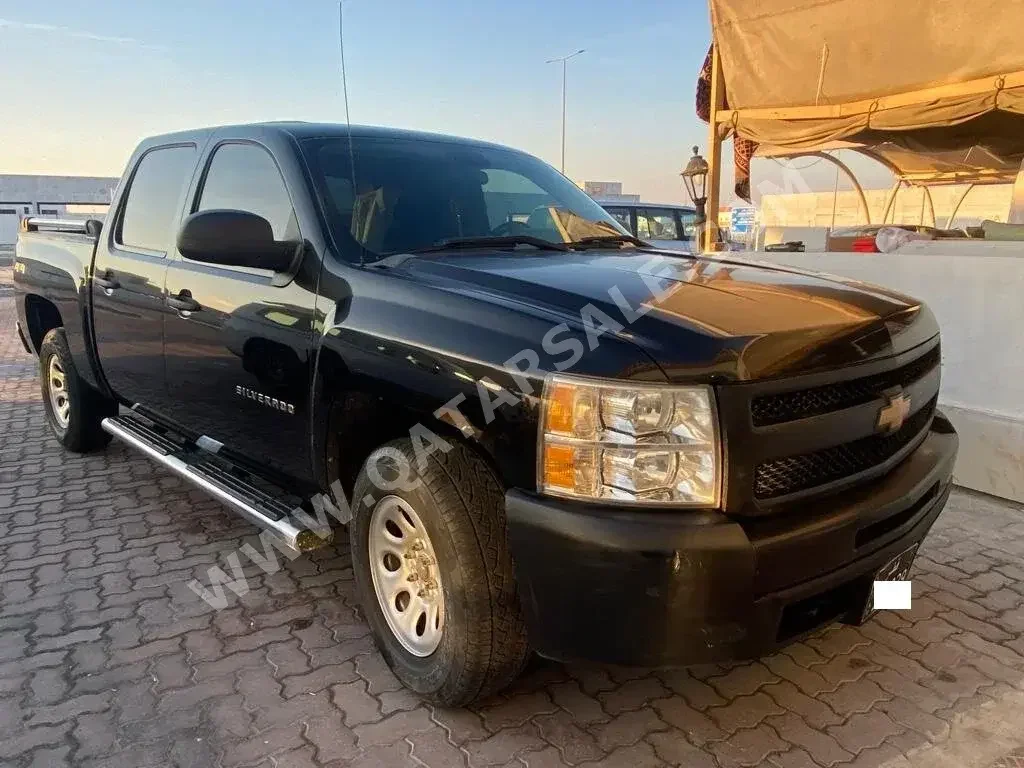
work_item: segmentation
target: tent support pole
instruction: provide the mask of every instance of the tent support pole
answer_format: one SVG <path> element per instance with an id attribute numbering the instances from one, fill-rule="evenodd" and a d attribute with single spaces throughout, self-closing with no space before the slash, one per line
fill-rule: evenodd
<path id="1" fill-rule="evenodd" d="M 712 53 L 709 128 L 709 148 L 707 185 L 706 220 L 704 228 L 704 252 L 713 252 L 717 245 L 718 214 L 719 210 L 723 140 L 719 131 L 719 112 L 724 106 L 725 86 L 718 46 L 715 46 Z"/>
<path id="2" fill-rule="evenodd" d="M 897 194 L 903 184 L 902 179 L 897 179 L 892 188 L 889 195 L 882 215 L 881 224 L 884 225 L 888 222 L 888 217 L 891 210 L 893 210 Z"/>
<path id="3" fill-rule="evenodd" d="M 865 223 L 871 224 L 871 217 L 870 212 L 864 191 L 861 185 L 854 174 L 846 164 L 836 157 L 825 152 L 816 151 L 805 153 L 802 156 L 811 156 L 823 159 L 831 163 L 841 170 L 850 181 L 858 194 L 861 208 L 865 218 Z M 834 223 L 834 211 L 833 213 L 833 225 Z M 795 154 L 793 157 L 800 156 Z"/>
<path id="4" fill-rule="evenodd" d="M 932 195 L 928 186 L 924 186 L 926 196 L 931 217 L 932 226 L 937 228 L 937 221 L 934 203 Z"/>
<path id="5" fill-rule="evenodd" d="M 957 200 L 947 221 L 946 225 L 946 229 L 951 229 L 956 216 L 962 204 L 970 191 L 974 188 L 975 184 L 968 184 Z"/>

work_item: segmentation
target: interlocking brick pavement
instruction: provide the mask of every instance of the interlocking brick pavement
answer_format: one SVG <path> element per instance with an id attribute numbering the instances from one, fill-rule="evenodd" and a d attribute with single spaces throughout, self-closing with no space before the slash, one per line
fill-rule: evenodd
<path id="1" fill-rule="evenodd" d="M 252 592 L 216 613 L 185 586 L 255 535 L 253 528 L 201 493 L 116 442 L 103 454 L 83 457 L 63 453 L 44 427 L 34 363 L 15 338 L 10 268 L 0 270 L 0 766 L 431 766 L 688 766 L 1019 765 L 1024 751 L 1024 510 L 986 497 L 957 492 L 917 559 L 914 610 L 881 615 L 862 628 L 833 627 L 761 661 L 658 672 L 536 662 L 508 693 L 469 709 L 450 711 L 428 706 L 402 688 L 383 663 L 355 606 L 350 563 L 345 544 L 287 563 L 275 575 L 248 568 Z"/>

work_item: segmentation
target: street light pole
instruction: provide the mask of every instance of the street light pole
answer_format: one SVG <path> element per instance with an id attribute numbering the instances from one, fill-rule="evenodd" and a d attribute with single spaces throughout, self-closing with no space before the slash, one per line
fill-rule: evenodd
<path id="1" fill-rule="evenodd" d="M 563 59 L 562 62 L 562 175 L 565 176 L 565 69 L 566 71 L 565 62 L 567 59 Z M 922 204 L 922 211 L 926 207 Z"/>
<path id="2" fill-rule="evenodd" d="M 549 60 L 545 63 L 561 63 L 563 72 L 562 85 L 562 113 L 561 136 L 561 171 L 564 176 L 565 169 L 566 129 L 566 94 L 567 72 L 567 61 L 585 52 L 585 49 L 581 49 L 566 56 Z"/>

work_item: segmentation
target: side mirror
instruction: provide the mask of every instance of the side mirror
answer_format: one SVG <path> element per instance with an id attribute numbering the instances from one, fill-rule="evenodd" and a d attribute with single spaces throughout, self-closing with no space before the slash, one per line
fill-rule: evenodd
<path id="1" fill-rule="evenodd" d="M 275 241 L 270 223 L 266 219 L 250 212 L 224 209 L 212 209 L 194 213 L 185 219 L 177 237 L 177 249 L 186 259 L 215 264 L 265 269 L 280 272 L 289 268 L 302 245 L 300 241 Z"/>

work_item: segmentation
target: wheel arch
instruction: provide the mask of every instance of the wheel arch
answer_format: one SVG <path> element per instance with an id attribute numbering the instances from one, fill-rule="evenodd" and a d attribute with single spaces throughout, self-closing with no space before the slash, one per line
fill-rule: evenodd
<path id="1" fill-rule="evenodd" d="M 58 308 L 54 302 L 47 298 L 38 294 L 27 294 L 24 299 L 24 309 L 26 320 L 26 330 L 36 355 L 39 353 L 43 339 L 50 330 L 64 326 L 64 320 Z"/>
<path id="2" fill-rule="evenodd" d="M 486 430 L 477 429 L 465 419 L 461 430 L 448 414 L 437 415 L 437 409 L 451 398 L 438 399 L 437 405 L 424 407 L 420 397 L 414 403 L 397 396 L 384 382 L 353 374 L 337 351 L 324 347 L 318 356 L 312 408 L 314 465 L 320 486 L 327 489 L 339 479 L 346 494 L 350 494 L 359 469 L 374 449 L 397 438 L 408 437 L 416 427 L 425 451 L 443 450 L 442 443 L 464 443 L 489 465 L 503 486 L 508 487 L 514 482 L 496 444 L 501 427 L 498 419 Z M 450 397 L 460 394 L 453 389 Z"/>

